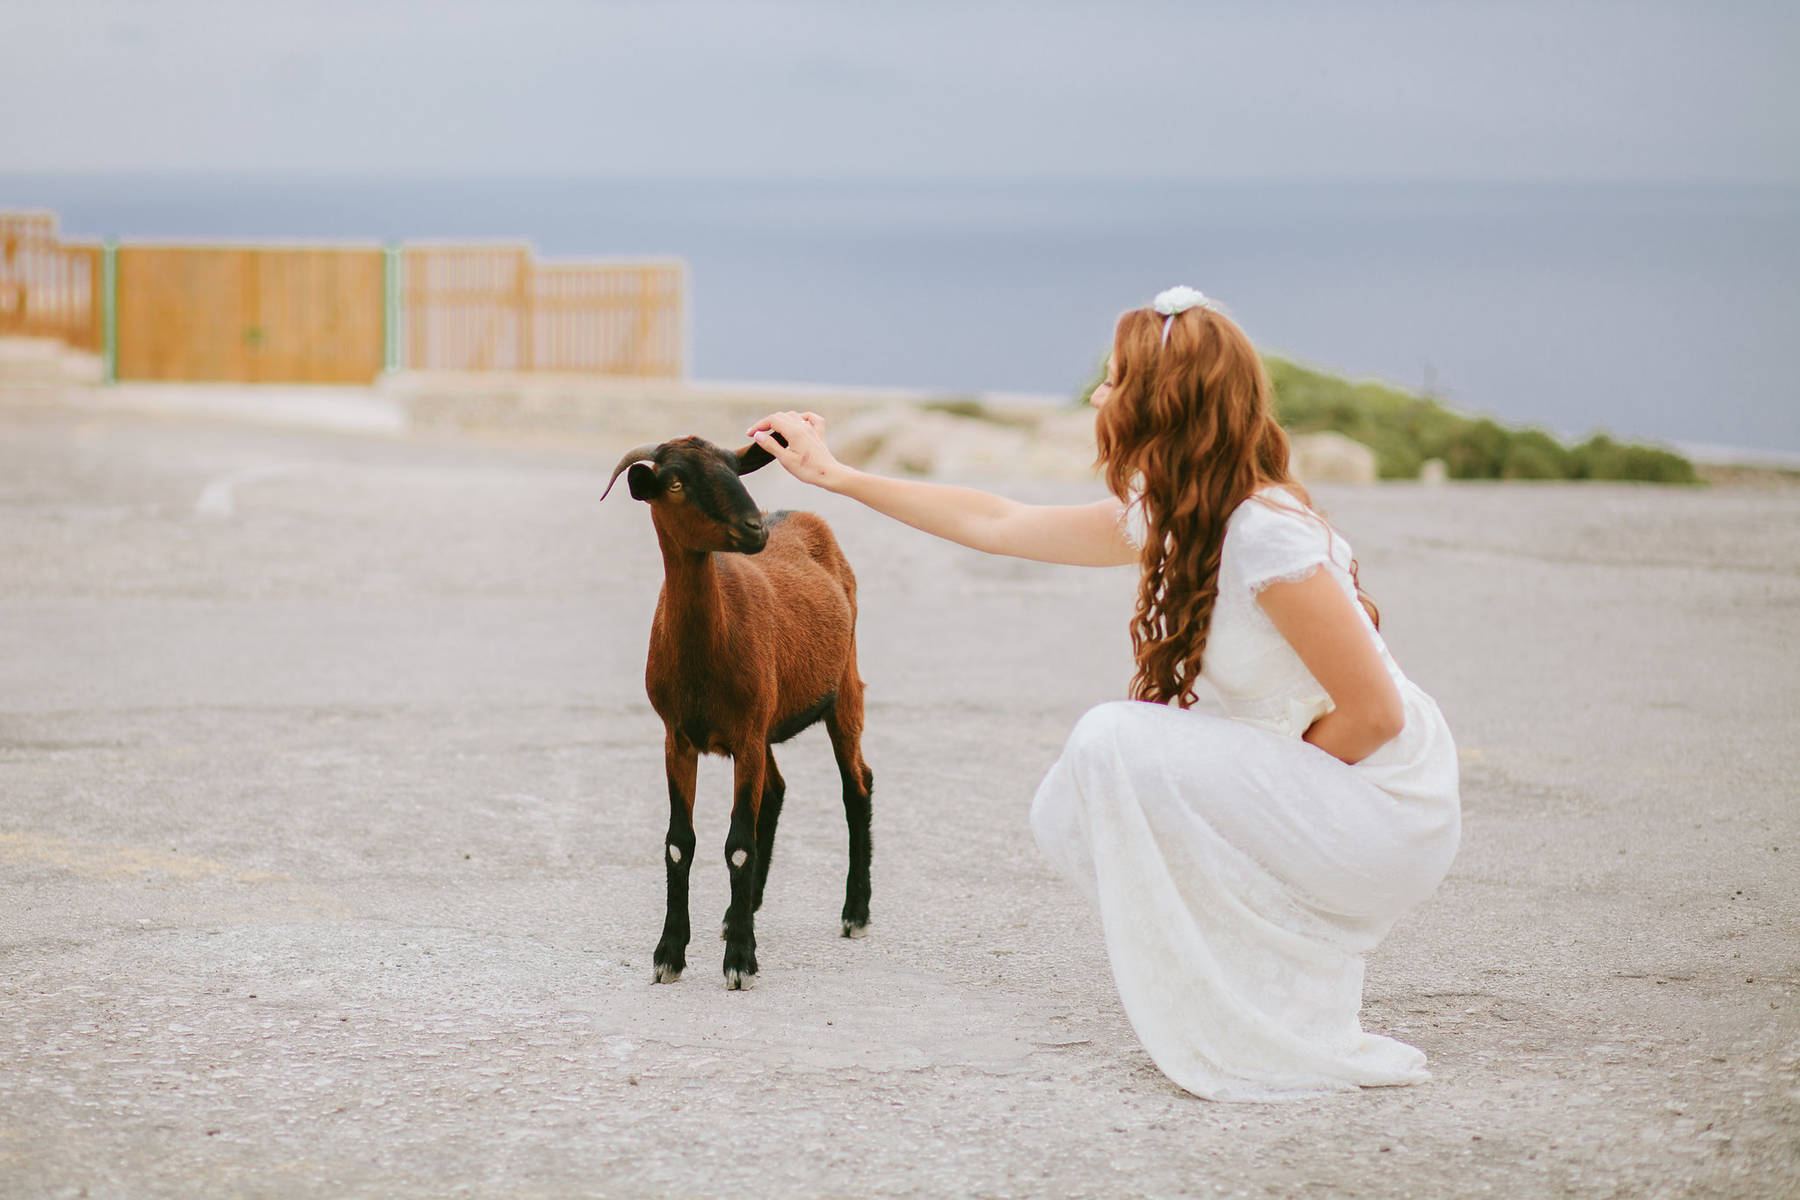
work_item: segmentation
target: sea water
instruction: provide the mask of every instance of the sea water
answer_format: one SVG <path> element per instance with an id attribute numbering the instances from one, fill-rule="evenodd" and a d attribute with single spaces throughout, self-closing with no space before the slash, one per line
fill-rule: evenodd
<path id="1" fill-rule="evenodd" d="M 1461 408 L 1574 436 L 1601 429 L 1632 437 L 1800 452 L 1800 392 L 1789 350 L 1800 322 L 1800 188 L 1697 185 L 973 180 L 816 181 L 85 175 L 0 175 L 0 207 L 53 207 L 70 235 L 203 238 L 524 238 L 546 256 L 676 255 L 690 264 L 693 373 L 702 378 L 1075 395 L 1096 371 L 1117 313 L 1181 282 L 1221 298 L 1261 347 L 1309 364 L 1432 393 Z"/>

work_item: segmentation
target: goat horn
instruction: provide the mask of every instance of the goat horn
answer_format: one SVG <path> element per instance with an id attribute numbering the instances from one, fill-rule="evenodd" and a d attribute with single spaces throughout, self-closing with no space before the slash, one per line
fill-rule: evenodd
<path id="1" fill-rule="evenodd" d="M 660 447 L 660 443 L 646 443 L 627 451 L 615 467 L 601 498 L 602 502 L 610 492 L 618 477 L 629 467 L 637 462 L 649 460 Z"/>

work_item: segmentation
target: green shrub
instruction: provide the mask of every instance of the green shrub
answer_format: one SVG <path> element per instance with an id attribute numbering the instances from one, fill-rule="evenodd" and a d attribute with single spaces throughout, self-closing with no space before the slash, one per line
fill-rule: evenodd
<path id="1" fill-rule="evenodd" d="M 1552 480 L 1572 478 L 1574 466 L 1572 452 L 1549 434 L 1539 429 L 1526 429 L 1514 433 L 1509 440 L 1501 466 L 1500 477 L 1507 479 Z"/>
<path id="2" fill-rule="evenodd" d="M 1509 439 L 1508 432 L 1492 419 L 1484 418 L 1465 422 L 1452 432 L 1444 456 L 1451 479 L 1490 479 L 1499 477 L 1504 462 Z"/>
<path id="3" fill-rule="evenodd" d="M 1574 463 L 1572 478 L 1599 480 L 1623 480 L 1694 485 L 1700 481 L 1692 463 L 1678 454 L 1653 446 L 1619 443 L 1605 435 L 1595 435 L 1573 449 L 1571 456 Z"/>
<path id="4" fill-rule="evenodd" d="M 1277 419 L 1293 434 L 1334 430 L 1367 445 L 1375 452 L 1381 478 L 1416 478 L 1425 460 L 1444 459 L 1451 477 L 1461 479 L 1587 479 L 1689 484 L 1701 482 L 1691 463 L 1676 453 L 1653 446 L 1617 442 L 1599 434 L 1571 449 L 1540 428 L 1510 430 L 1491 419 L 1460 414 L 1433 399 L 1371 382 L 1353 382 L 1274 357 L 1264 357 L 1276 397 Z"/>

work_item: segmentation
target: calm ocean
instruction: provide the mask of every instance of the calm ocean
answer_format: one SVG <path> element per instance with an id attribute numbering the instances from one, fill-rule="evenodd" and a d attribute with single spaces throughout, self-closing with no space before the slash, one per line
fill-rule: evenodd
<path id="1" fill-rule="evenodd" d="M 1800 390 L 1791 351 L 1800 322 L 1800 188 L 1539 184 L 1027 182 L 758 182 L 0 174 L 0 207 L 53 207 L 69 234 L 152 237 L 529 238 L 545 256 L 677 254 L 691 267 L 696 377 L 1072 394 L 1101 357 L 1116 313 L 1182 281 L 1221 298 L 1261 346 L 1311 364 L 1435 391 L 1457 406 L 1574 435 L 1601 428 L 1628 436 L 1800 452 Z"/>

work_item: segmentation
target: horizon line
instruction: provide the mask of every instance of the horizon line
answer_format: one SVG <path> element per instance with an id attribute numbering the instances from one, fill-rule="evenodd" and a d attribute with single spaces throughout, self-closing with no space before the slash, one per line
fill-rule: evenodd
<path id="1" fill-rule="evenodd" d="M 385 179 L 413 181 L 498 182 L 545 182 L 634 184 L 721 182 L 800 185 L 1017 184 L 1218 186 L 1295 185 L 1318 183 L 1401 186 L 1550 186 L 1754 189 L 1800 189 L 1800 176 L 1713 178 L 1686 176 L 1614 176 L 1521 174 L 1348 173 L 1178 174 L 1150 172 L 1097 174 L 1042 171 L 997 172 L 812 172 L 673 169 L 658 171 L 562 171 L 535 168 L 477 169 L 437 167 L 285 167 L 120 165 L 116 166 L 9 166 L 0 166 L 0 178 L 94 178 L 127 176 L 342 181 Z"/>

